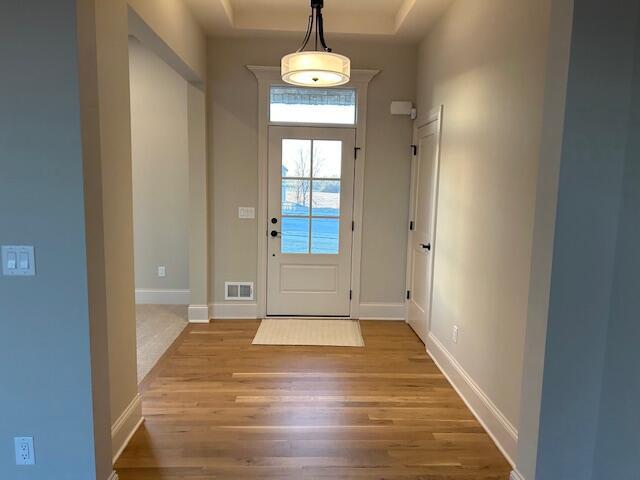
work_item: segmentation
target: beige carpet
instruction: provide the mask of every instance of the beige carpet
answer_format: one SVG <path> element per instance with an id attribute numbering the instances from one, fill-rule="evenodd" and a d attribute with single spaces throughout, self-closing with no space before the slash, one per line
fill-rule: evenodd
<path id="1" fill-rule="evenodd" d="M 177 305 L 136 305 L 136 323 L 138 363 L 137 367 L 138 381 L 140 383 L 177 337 L 187 325 L 187 306 Z"/>
<path id="2" fill-rule="evenodd" d="M 301 319 L 280 318 L 276 319 L 263 319 L 253 342 L 256 345 L 286 345 L 309 346 L 337 346 L 364 347 L 364 341 L 361 334 L 359 322 L 357 320 L 341 319 Z"/>

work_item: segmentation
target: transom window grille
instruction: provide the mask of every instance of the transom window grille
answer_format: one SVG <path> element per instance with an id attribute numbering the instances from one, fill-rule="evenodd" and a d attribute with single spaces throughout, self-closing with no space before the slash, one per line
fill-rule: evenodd
<path id="1" fill-rule="evenodd" d="M 270 92 L 270 121 L 277 123 L 331 124 L 356 125 L 356 90 L 345 88 L 307 88 L 283 86 L 272 86 Z"/>

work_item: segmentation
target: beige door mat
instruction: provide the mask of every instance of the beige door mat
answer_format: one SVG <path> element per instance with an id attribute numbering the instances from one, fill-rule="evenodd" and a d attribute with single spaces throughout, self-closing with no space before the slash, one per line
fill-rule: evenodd
<path id="1" fill-rule="evenodd" d="M 270 318 L 263 320 L 253 341 L 253 345 L 285 345 L 308 346 L 328 346 L 363 347 L 364 343 L 358 321 L 347 319 L 328 319 Z"/>

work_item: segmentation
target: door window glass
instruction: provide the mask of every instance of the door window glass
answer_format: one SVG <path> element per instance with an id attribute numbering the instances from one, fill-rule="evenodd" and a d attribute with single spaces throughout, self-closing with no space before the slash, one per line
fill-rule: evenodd
<path id="1" fill-rule="evenodd" d="M 314 178 L 335 178 L 339 179 L 341 177 L 342 149 L 342 142 L 338 141 L 325 141 L 317 140 L 313 142 L 313 151 L 314 165 L 313 174 Z"/>
<path id="2" fill-rule="evenodd" d="M 301 180 L 297 179 L 293 180 L 289 179 L 282 179 L 282 215 L 309 215 L 310 197 L 310 180 Z"/>
<path id="3" fill-rule="evenodd" d="M 281 252 L 288 254 L 305 254 L 309 252 L 309 218 L 291 217 L 282 217 L 282 231 Z"/>
<path id="4" fill-rule="evenodd" d="M 311 253 L 314 254 L 339 254 L 339 218 L 312 218 Z"/>
<path id="5" fill-rule="evenodd" d="M 312 193 L 313 199 L 313 203 L 312 216 L 325 216 L 340 217 L 340 181 L 328 180 L 312 180 L 313 189 Z"/>
<path id="6" fill-rule="evenodd" d="M 282 139 L 281 213 L 282 218 L 281 239 L 281 254 L 339 254 L 342 147 L 342 141 Z"/>
<path id="7" fill-rule="evenodd" d="M 307 178 L 311 176 L 311 140 L 284 139 L 282 143 L 282 177 Z"/>

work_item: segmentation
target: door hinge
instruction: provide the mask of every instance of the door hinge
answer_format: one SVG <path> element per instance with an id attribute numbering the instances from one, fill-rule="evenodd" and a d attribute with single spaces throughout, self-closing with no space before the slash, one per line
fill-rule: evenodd
<path id="1" fill-rule="evenodd" d="M 414 221 L 410 221 L 409 226 L 409 230 L 412 231 L 414 230 L 415 226 Z"/>
<path id="2" fill-rule="evenodd" d="M 358 154 L 361 149 L 360 147 L 354 147 L 354 159 L 357 159 L 358 158 Z"/>
<path id="3" fill-rule="evenodd" d="M 352 221 L 351 226 L 352 227 L 351 230 L 354 231 L 355 231 L 355 221 Z"/>
<path id="4" fill-rule="evenodd" d="M 353 293 L 352 290 L 350 290 L 349 294 L 349 298 L 351 301 L 353 297 Z"/>
<path id="5" fill-rule="evenodd" d="M 418 150 L 418 146 L 414 144 L 412 144 L 411 147 L 412 151 L 412 155 L 415 156 L 417 155 Z"/>
<path id="6" fill-rule="evenodd" d="M 409 290 L 407 290 L 407 295 L 406 297 L 408 300 L 411 299 L 411 291 Z"/>

